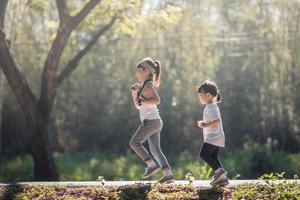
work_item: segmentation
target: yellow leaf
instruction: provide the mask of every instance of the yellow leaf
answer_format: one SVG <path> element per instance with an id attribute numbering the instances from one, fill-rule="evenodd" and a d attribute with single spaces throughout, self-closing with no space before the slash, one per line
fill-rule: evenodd
<path id="1" fill-rule="evenodd" d="M 52 21 L 48 21 L 47 26 L 50 28 L 57 29 L 59 24 L 58 21 L 56 21 L 50 20 Z"/>

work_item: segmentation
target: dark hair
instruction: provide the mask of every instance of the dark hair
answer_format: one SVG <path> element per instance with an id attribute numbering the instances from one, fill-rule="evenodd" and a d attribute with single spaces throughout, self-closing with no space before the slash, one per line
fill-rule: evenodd
<path id="1" fill-rule="evenodd" d="M 217 99 L 216 103 L 220 103 L 222 99 L 222 97 L 220 93 L 216 84 L 216 83 L 207 80 L 203 82 L 198 89 L 198 93 L 202 93 L 202 92 L 206 94 L 207 93 L 209 93 L 215 97 L 217 97 Z"/>
<path id="2" fill-rule="evenodd" d="M 156 60 L 155 59 L 154 64 L 155 68 L 154 68 L 156 72 L 155 75 L 155 85 L 158 87 L 160 85 L 161 71 L 161 66 L 160 61 Z"/>
<path id="3" fill-rule="evenodd" d="M 152 79 L 153 77 L 154 74 L 154 77 L 155 84 L 154 84 L 157 88 L 160 84 L 161 70 L 161 65 L 159 61 L 157 60 L 153 61 L 150 57 L 146 57 L 148 58 L 144 58 L 138 65 L 137 68 L 143 67 L 142 68 L 144 69 L 145 68 L 142 64 L 142 62 L 145 62 L 153 68 L 155 72 L 153 72 L 155 73 L 150 75 Z"/>

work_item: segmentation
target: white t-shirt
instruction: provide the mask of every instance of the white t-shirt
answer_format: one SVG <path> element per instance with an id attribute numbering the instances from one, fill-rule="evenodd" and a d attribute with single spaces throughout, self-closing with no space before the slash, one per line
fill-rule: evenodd
<path id="1" fill-rule="evenodd" d="M 221 116 L 220 111 L 216 103 L 211 103 L 207 105 L 204 107 L 203 118 L 204 122 L 208 123 L 217 119 L 220 119 L 220 122 L 217 126 L 204 128 L 203 129 L 204 142 L 217 146 L 222 147 L 226 146 L 225 145 L 225 137 L 223 129 Z"/>
<path id="2" fill-rule="evenodd" d="M 138 107 L 140 114 L 140 118 L 142 122 L 146 119 L 150 120 L 155 119 L 160 119 L 160 116 L 159 111 L 157 107 L 157 105 L 151 105 L 147 104 L 147 105 L 142 104 L 142 105 Z M 137 91 L 132 91 L 134 96 L 137 96 Z M 143 85 L 142 83 L 141 85 Z"/>
<path id="3" fill-rule="evenodd" d="M 159 111 L 156 105 L 144 105 L 142 104 L 139 109 L 140 113 L 140 118 L 142 122 L 146 119 L 150 120 L 155 119 L 160 119 Z"/>

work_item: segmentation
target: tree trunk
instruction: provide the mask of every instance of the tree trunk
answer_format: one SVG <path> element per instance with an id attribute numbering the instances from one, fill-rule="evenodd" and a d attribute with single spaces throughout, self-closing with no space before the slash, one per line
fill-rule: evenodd
<path id="1" fill-rule="evenodd" d="M 3 91 L 4 87 L 3 89 L 2 73 L 2 69 L 0 67 L 0 156 L 1 158 L 2 150 L 2 116 L 3 100 Z"/>
<path id="2" fill-rule="evenodd" d="M 33 121 L 28 119 L 27 124 L 27 129 L 29 134 L 30 132 L 31 137 L 29 140 L 28 146 L 34 161 L 34 168 L 35 180 L 38 181 L 57 181 L 59 180 L 59 176 L 56 168 L 55 163 L 53 156 L 51 147 L 49 143 L 47 131 L 47 124 L 43 124 L 44 119 L 38 119 Z"/>
<path id="3" fill-rule="evenodd" d="M 0 65 L 0 156 L 1 158 L 2 146 L 2 116 L 3 98 L 3 87 L 2 74 L 2 70 Z M 0 30 L 2 30 L 4 29 L 5 15 L 6 7 L 7 9 L 8 0 L 0 0 Z"/>
<path id="4" fill-rule="evenodd" d="M 35 97 L 32 92 L 26 80 L 21 73 L 15 63 L 9 51 L 8 46 L 3 33 L 0 32 L 0 65 L 12 90 L 14 93 L 24 113 L 27 125 L 28 135 L 29 139 L 27 143 L 30 151 L 33 157 L 34 163 L 35 180 L 58 180 L 58 174 L 55 165 L 50 146 L 48 141 L 47 128 L 47 124 L 45 118 L 49 116 L 42 115 L 42 114 L 39 102 Z"/>

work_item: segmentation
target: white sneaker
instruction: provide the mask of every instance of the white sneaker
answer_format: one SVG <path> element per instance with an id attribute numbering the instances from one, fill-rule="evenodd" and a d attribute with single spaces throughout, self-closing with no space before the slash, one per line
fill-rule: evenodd
<path id="1" fill-rule="evenodd" d="M 210 184 L 213 185 L 215 185 L 215 183 L 220 181 L 221 180 L 225 178 L 227 178 L 227 171 L 222 168 L 218 168 L 220 169 L 216 170 L 215 175 L 214 173 L 213 179 Z"/>

